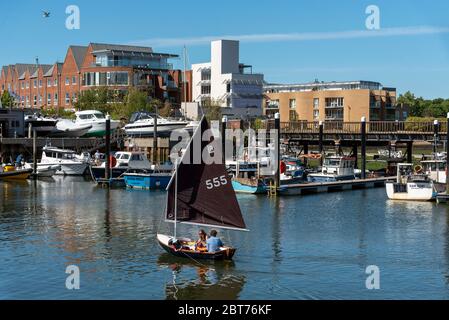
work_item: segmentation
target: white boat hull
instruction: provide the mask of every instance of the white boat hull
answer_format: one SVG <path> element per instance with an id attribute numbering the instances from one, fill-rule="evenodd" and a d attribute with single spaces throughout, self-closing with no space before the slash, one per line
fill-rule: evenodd
<path id="1" fill-rule="evenodd" d="M 45 165 L 50 166 L 59 166 L 62 168 L 54 174 L 58 175 L 83 175 L 88 165 L 87 163 L 80 163 L 76 162 L 66 163 L 61 163 L 56 162 L 52 163 L 45 163 Z"/>
<path id="2" fill-rule="evenodd" d="M 154 127 L 153 125 L 149 125 L 147 126 L 141 126 L 137 127 L 129 126 L 125 126 L 125 131 L 127 135 L 152 135 L 154 132 Z M 164 133 L 171 132 L 177 129 L 182 129 L 186 127 L 186 123 L 184 123 L 180 124 L 158 125 L 157 129 L 158 133 Z"/>
<path id="3" fill-rule="evenodd" d="M 395 189 L 395 183 L 388 182 L 386 185 L 386 190 L 388 198 L 392 200 L 398 200 L 421 201 L 430 201 L 436 198 L 436 192 L 435 192 L 432 184 L 426 182 L 422 183 L 418 182 L 410 182 L 405 185 L 403 185 L 405 188 L 404 192 L 398 192 Z"/>

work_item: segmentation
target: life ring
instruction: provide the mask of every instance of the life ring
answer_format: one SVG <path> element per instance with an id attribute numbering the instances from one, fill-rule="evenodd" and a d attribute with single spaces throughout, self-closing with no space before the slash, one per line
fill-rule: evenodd
<path id="1" fill-rule="evenodd" d="M 422 173 L 423 169 L 424 168 L 420 165 L 416 165 L 414 169 L 416 173 Z"/>

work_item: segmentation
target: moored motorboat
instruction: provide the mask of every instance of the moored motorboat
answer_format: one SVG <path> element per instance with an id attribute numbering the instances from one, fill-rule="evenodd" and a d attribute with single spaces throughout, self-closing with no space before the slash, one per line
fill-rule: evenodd
<path id="1" fill-rule="evenodd" d="M 355 158 L 343 156 L 326 156 L 321 171 L 321 172 L 307 174 L 307 182 L 330 182 L 348 180 L 352 180 L 356 179 L 354 171 L 355 162 Z"/>
<path id="2" fill-rule="evenodd" d="M 263 179 L 251 178 L 241 178 L 236 177 L 232 178 L 232 184 L 233 188 L 236 193 L 259 194 L 263 194 L 267 193 L 267 186 Z"/>
<path id="3" fill-rule="evenodd" d="M 394 200 L 426 201 L 430 201 L 436 199 L 437 193 L 434 187 L 433 182 L 426 174 L 419 174 L 414 172 L 412 164 L 403 163 L 397 165 L 397 178 L 396 182 L 386 182 L 386 192 L 389 199 Z"/>
<path id="4" fill-rule="evenodd" d="M 19 169 L 12 165 L 8 165 L 4 166 L 0 166 L 0 180 L 24 180 L 28 178 L 31 174 L 33 170 L 31 169 Z"/>
<path id="5" fill-rule="evenodd" d="M 37 168 L 37 172 L 33 174 L 39 177 L 51 177 L 57 173 L 59 171 L 61 171 L 61 165 L 51 165 L 38 163 Z M 26 169 L 32 169 L 34 172 L 34 167 L 33 163 L 24 163 L 26 164 L 22 167 Z"/>
<path id="6" fill-rule="evenodd" d="M 102 112 L 94 110 L 87 110 L 81 111 L 75 113 L 76 117 L 75 124 L 80 126 L 83 125 L 91 125 L 91 127 L 84 136 L 87 137 L 103 137 L 106 133 L 106 118 Z M 116 130 L 121 122 L 116 120 L 110 120 L 111 131 Z"/>
<path id="7" fill-rule="evenodd" d="M 149 190 L 152 189 L 166 189 L 171 178 L 171 172 L 155 172 L 154 170 L 138 169 L 130 169 L 122 175 L 128 188 L 143 189 Z"/>
<path id="8" fill-rule="evenodd" d="M 83 175 L 88 167 L 88 163 L 84 159 L 84 158 L 76 154 L 74 150 L 60 149 L 55 147 L 49 146 L 45 146 L 43 149 L 40 165 L 59 166 L 61 167 L 61 170 L 56 172 L 56 174 L 61 175 Z"/>
<path id="9" fill-rule="evenodd" d="M 92 125 L 90 124 L 82 124 L 74 122 L 70 120 L 64 119 L 60 119 L 56 124 L 56 128 L 52 131 L 51 136 L 54 137 L 81 137 L 87 134 L 92 127 Z"/>
<path id="10" fill-rule="evenodd" d="M 184 120 L 163 118 L 158 115 L 147 113 L 140 113 L 139 117 L 131 120 L 135 120 L 124 127 L 125 131 L 128 136 L 148 136 L 154 134 L 154 129 L 155 119 L 157 119 L 157 130 L 158 134 L 168 134 L 174 130 L 178 129 L 182 129 L 189 125 L 189 122 Z"/>
<path id="11" fill-rule="evenodd" d="M 37 136 L 46 136 L 52 133 L 55 129 L 58 120 L 56 119 L 45 117 L 39 114 L 27 114 L 29 115 L 25 115 L 24 119 L 25 125 L 25 130 L 27 130 L 31 124 L 32 131 L 36 131 Z"/>

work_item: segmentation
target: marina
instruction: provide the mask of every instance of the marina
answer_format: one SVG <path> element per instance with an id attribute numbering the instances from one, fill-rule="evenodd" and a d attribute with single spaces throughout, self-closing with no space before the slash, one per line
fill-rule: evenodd
<path id="1" fill-rule="evenodd" d="M 263 3 L 232 0 L 207 6 L 193 1 L 155 2 L 131 1 L 115 6 L 109 2 L 77 0 L 72 3 L 2 4 L 4 49 L 0 51 L 0 300 L 17 311 L 17 301 L 32 300 L 34 312 L 48 300 L 65 300 L 66 305 L 110 299 L 111 308 L 98 307 L 102 314 L 134 313 L 140 310 L 121 307 L 124 300 L 143 300 L 135 305 L 167 319 L 282 318 L 282 314 L 302 315 L 309 302 L 314 316 L 346 306 L 342 316 L 357 310 L 335 300 L 368 300 L 374 305 L 377 300 L 413 300 L 413 307 L 400 310 L 413 313 L 420 300 L 449 300 L 449 140 L 448 55 L 449 31 L 446 18 L 449 2 L 402 1 L 348 4 L 302 1 Z"/>
<path id="2" fill-rule="evenodd" d="M 271 197 L 248 195 L 237 195 L 245 221 L 251 232 L 219 231 L 224 243 L 239 244 L 232 263 L 196 263 L 190 259 L 171 257 L 155 242 L 157 232 L 173 230 L 161 222 L 166 193 L 161 191 L 114 189 L 102 189 L 81 177 L 57 176 L 51 181 L 0 182 L 0 232 L 2 244 L 0 248 L 0 272 L 6 276 L 1 278 L 0 295 L 1 299 L 84 299 L 88 298 L 117 299 L 190 299 L 207 298 L 213 296 L 228 299 L 448 299 L 447 280 L 449 273 L 449 230 L 448 226 L 449 210 L 445 203 L 389 201 L 383 188 L 355 190 L 350 192 L 325 193 L 301 197 Z M 382 290 L 369 292 L 365 287 L 365 267 L 374 263 L 383 269 Z M 81 271 L 81 290 L 71 291 L 64 288 L 66 265 L 78 264 Z M 179 230 L 186 236 L 195 237 L 199 228 L 182 224 Z"/>

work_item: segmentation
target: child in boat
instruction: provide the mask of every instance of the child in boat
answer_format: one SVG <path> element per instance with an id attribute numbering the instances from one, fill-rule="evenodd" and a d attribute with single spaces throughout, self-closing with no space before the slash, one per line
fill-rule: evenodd
<path id="1" fill-rule="evenodd" d="M 206 233 L 202 228 L 199 232 L 199 238 L 195 244 L 195 250 L 200 251 L 206 251 L 207 249 L 207 235 Z"/>

